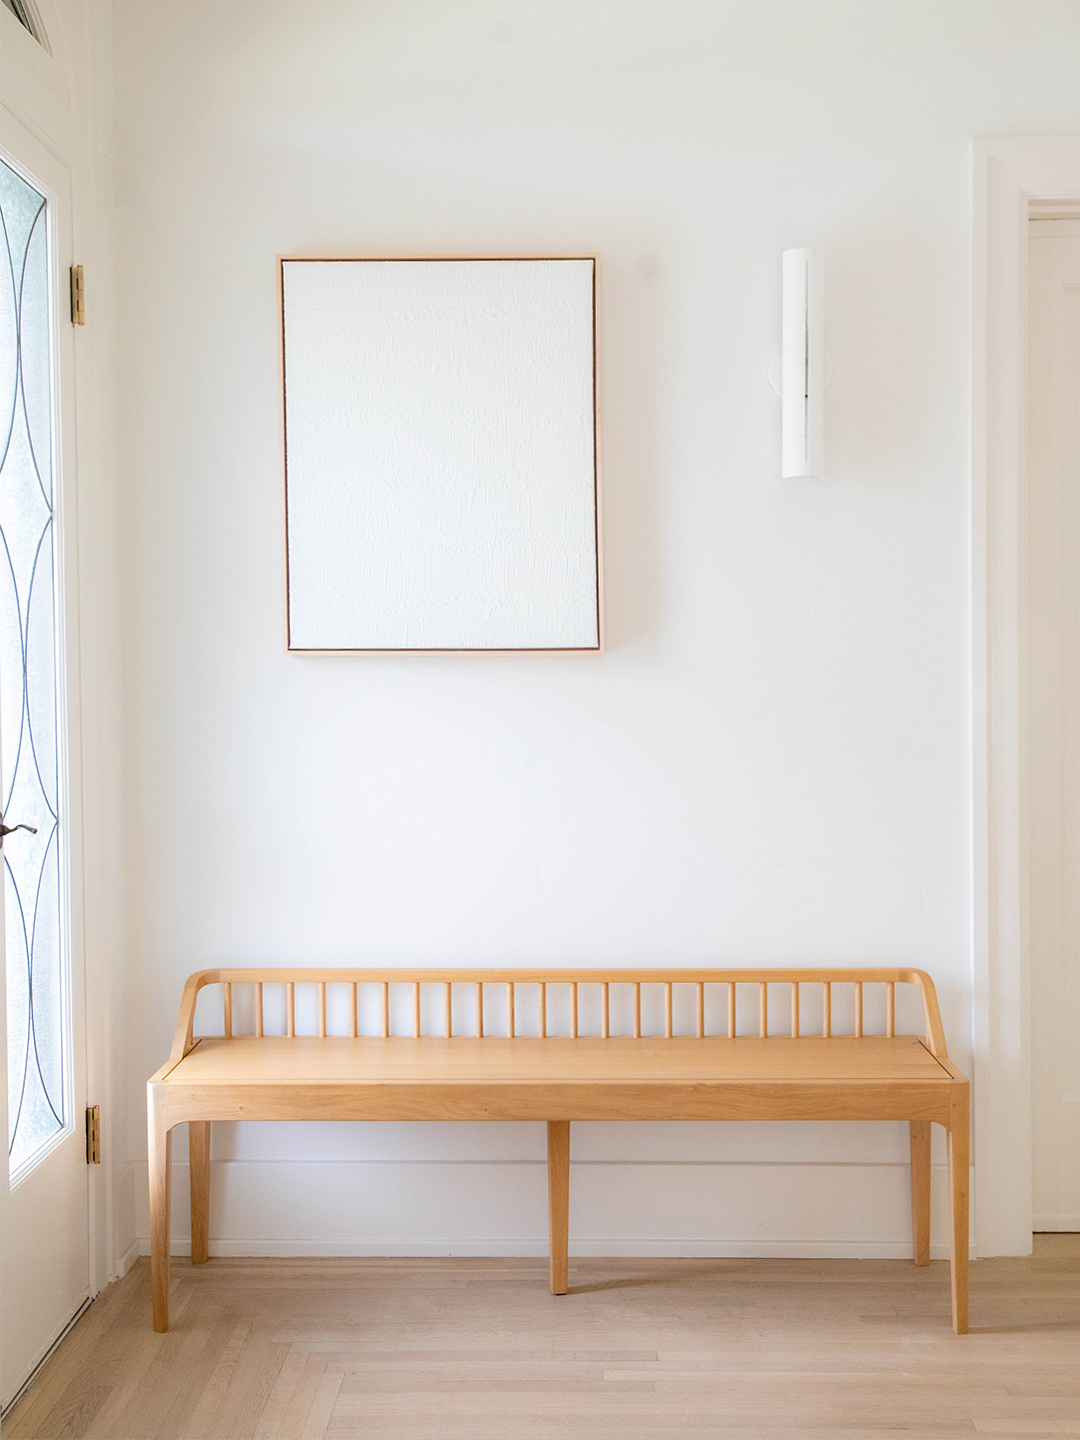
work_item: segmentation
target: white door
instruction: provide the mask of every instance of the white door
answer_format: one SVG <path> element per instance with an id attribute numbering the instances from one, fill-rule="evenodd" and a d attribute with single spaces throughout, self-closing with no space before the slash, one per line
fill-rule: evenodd
<path id="1" fill-rule="evenodd" d="M 1035 1231 L 1080 1231 L 1080 219 L 1030 221 L 1028 561 L 1028 750 L 1031 842 L 1030 861 L 1031 1008 L 1033 1111 L 1033 1222 Z"/>
<path id="2" fill-rule="evenodd" d="M 7 111 L 0 115 L 0 557 L 0 791 L 5 825 L 17 828 L 3 840 L 4 1046 L 6 1160 L 0 1184 L 0 1397 L 6 1407 L 88 1298 L 90 1289 L 82 968 L 70 901 L 73 846 L 72 740 L 76 687 L 66 684 L 70 651 L 73 535 L 72 393 L 73 343 L 70 319 L 71 173 Z"/>

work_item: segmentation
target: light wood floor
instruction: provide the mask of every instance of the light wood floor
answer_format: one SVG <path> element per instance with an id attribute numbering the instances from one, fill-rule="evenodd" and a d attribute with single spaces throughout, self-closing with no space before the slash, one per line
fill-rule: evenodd
<path id="1" fill-rule="evenodd" d="M 571 1260 L 571 1294 L 549 1295 L 546 1262 L 527 1260 L 212 1260 L 202 1268 L 174 1260 L 173 1323 L 165 1336 L 151 1332 L 147 1261 L 101 1295 L 70 1335 L 4 1427 L 5 1437 L 97 1437 L 101 1440 L 308 1437 L 374 1440 L 631 1440 L 655 1436 L 838 1440 L 1080 1435 L 1080 1236 L 1039 1236 L 1033 1258 L 980 1261 L 972 1267 L 972 1332 L 958 1338 L 949 1327 L 948 1267 L 940 1261 L 921 1271 L 907 1262 L 762 1260 Z"/>

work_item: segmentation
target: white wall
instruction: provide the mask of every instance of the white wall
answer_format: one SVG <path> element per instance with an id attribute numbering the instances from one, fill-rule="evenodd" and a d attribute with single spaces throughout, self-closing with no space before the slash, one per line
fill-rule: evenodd
<path id="1" fill-rule="evenodd" d="M 954 1057 L 968 1063 L 970 989 L 966 442 L 969 215 L 967 141 L 973 134 L 1076 131 L 1080 11 L 1063 0 L 729 0 L 366 0 L 250 0 L 170 6 L 115 0 L 118 328 L 130 805 L 128 1061 L 132 1135 L 139 1135 L 144 1079 L 165 1056 L 184 975 L 201 965 L 227 963 L 918 963 L 936 976 Z M 287 657 L 283 652 L 275 253 L 598 253 L 601 259 L 607 653 L 604 657 Z M 572 1234 L 594 1252 L 901 1254 L 908 1243 L 906 1137 L 900 1126 L 798 1127 L 579 1127 Z M 527 1253 L 544 1243 L 540 1127 L 217 1127 L 217 1248 L 233 1252 Z M 779 336 L 779 252 L 797 244 L 825 250 L 831 363 L 825 481 L 780 481 L 779 412 L 766 372 Z"/>

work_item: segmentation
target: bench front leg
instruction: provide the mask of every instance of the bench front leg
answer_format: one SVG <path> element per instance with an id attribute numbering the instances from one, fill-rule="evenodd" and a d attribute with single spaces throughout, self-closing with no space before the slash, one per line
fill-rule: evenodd
<path id="1" fill-rule="evenodd" d="M 191 1224 L 191 1259 L 193 1264 L 206 1263 L 208 1256 L 210 1156 L 211 1121 L 190 1121 L 188 1125 L 189 1140 L 190 1196 Z"/>
<path id="2" fill-rule="evenodd" d="M 929 1265 L 931 1182 L 931 1122 L 927 1120 L 912 1120 L 910 1124 L 910 1169 L 913 1251 L 913 1257 L 916 1267 Z"/>
<path id="3" fill-rule="evenodd" d="M 153 1327 L 156 1332 L 168 1331 L 170 1241 L 171 1237 L 171 1181 L 172 1137 L 164 1107 L 163 1098 L 159 1098 L 155 1087 L 152 1083 L 148 1088 L 148 1142 L 151 1263 L 151 1290 L 153 1313 Z"/>
<path id="4" fill-rule="evenodd" d="M 953 1324 L 956 1334 L 966 1334 L 968 1330 L 969 1176 L 969 1085 L 965 1082 L 954 1086 L 951 1104 L 948 1138 L 948 1161 L 951 1220 L 951 1279 Z"/>
<path id="5" fill-rule="evenodd" d="M 568 1293 L 568 1220 L 569 1198 L 570 1127 L 569 1121 L 552 1121 L 547 1124 L 550 1284 L 552 1294 L 559 1295 Z"/>

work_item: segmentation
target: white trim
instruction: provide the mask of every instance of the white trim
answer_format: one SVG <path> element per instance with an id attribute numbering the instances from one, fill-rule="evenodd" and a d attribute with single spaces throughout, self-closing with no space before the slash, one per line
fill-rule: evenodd
<path id="1" fill-rule="evenodd" d="M 1024 687 L 1026 463 L 1026 310 L 1029 201 L 1041 197 L 1061 203 L 1080 197 L 1080 136 L 976 140 L 973 147 L 973 247 L 971 495 L 972 509 L 973 927 L 976 1234 L 978 1255 L 1028 1254 L 1031 1248 L 1031 1130 Z"/>
<path id="2" fill-rule="evenodd" d="M 114 1278 L 121 1279 L 126 1275 L 143 1252 L 141 1248 L 140 1241 L 137 1239 L 132 1241 L 128 1247 L 118 1259 L 117 1264 L 117 1272 Z M 186 1253 L 190 1256 L 190 1242 Z M 149 1247 L 145 1253 L 149 1254 Z M 147 1239 L 147 1248 L 150 1241 Z"/>
<path id="3" fill-rule="evenodd" d="M 396 1240 L 344 1239 L 331 1241 L 303 1239 L 249 1239 L 211 1240 L 209 1247 L 211 1258 L 483 1258 L 547 1258 L 547 1238 L 405 1238 Z M 870 1259 L 912 1260 L 911 1239 L 892 1241 L 720 1241 L 709 1238 L 659 1238 L 625 1239 L 570 1239 L 569 1256 L 597 1258 L 708 1258 Z M 931 1259 L 947 1260 L 951 1254 L 948 1242 L 933 1242 L 930 1247 Z M 174 1258 L 191 1256 L 190 1242 L 174 1240 L 169 1251 Z M 150 1237 L 140 1236 L 137 1253 L 143 1257 L 150 1255 Z M 968 1253 L 975 1259 L 974 1244 Z"/>
<path id="4" fill-rule="evenodd" d="M 71 173 L 73 242 L 68 260 L 86 266 L 87 324 L 65 332 L 74 350 L 71 421 L 78 468 L 78 512 L 69 517 L 69 541 L 77 550 L 77 573 L 69 574 L 68 619 L 77 616 L 78 663 L 68 675 L 79 713 L 78 753 L 71 752 L 82 790 L 82 820 L 70 840 L 84 871 L 77 923 L 85 957 L 85 1070 L 89 1102 L 101 1106 L 103 1163 L 89 1170 L 91 1290 L 95 1293 L 116 1276 L 133 1239 L 132 1209 L 124 1188 L 130 1177 L 122 1116 L 126 1107 L 113 1066 L 112 1034 L 122 1008 L 124 933 L 123 881 L 122 704 L 115 478 L 109 461 L 112 432 L 111 227 L 106 197 L 111 178 L 112 88 L 111 8 L 91 5 L 88 0 L 35 0 L 50 50 L 33 42 L 11 14 L 0 13 L 3 36 L 3 110 Z"/>
<path id="5" fill-rule="evenodd" d="M 46 201 L 51 377 L 52 549 L 54 565 L 54 623 L 58 825 L 55 837 L 60 883 L 60 939 L 63 970 L 63 1064 L 64 1124 L 58 1133 L 12 1174 L 3 1165 L 5 1225 L 12 1224 L 10 1205 L 24 1207 L 33 1201 L 14 1198 L 22 1186 L 37 1186 L 39 1195 L 56 1185 L 81 1197 L 85 1228 L 82 1236 L 70 1236 L 71 1251 L 64 1250 L 68 1272 L 56 1296 L 57 1308 L 68 1308 L 72 1266 L 86 1267 L 80 1304 L 95 1293 L 89 1218 L 93 1173 L 86 1165 L 83 1133 L 87 1067 L 86 984 L 83 913 L 81 679 L 79 610 L 78 472 L 75 411 L 76 365 L 74 338 L 68 306 L 68 275 L 73 245 L 72 168 L 5 106 L 0 106 L 0 154 Z M 70 1322 L 67 1318 L 28 1366 L 31 1374 Z M 4 1384 L 12 1384 L 11 1365 L 26 1369 L 25 1361 L 6 1349 Z M 25 1335 L 37 1333 L 37 1318 Z M 0 1047 L 6 1049 L 6 1021 Z"/>
<path id="6" fill-rule="evenodd" d="M 134 1211 L 126 1193 L 118 1206 L 115 1192 L 131 1174 L 121 1160 L 127 1145 L 111 1055 L 111 1032 L 120 1007 L 123 940 L 122 873 L 122 741 L 114 482 L 107 455 L 111 436 L 110 227 L 106 196 L 111 170 L 111 11 L 82 0 L 34 0 L 49 49 L 35 43 L 10 14 L 0 11 L 3 46 L 3 126 L 25 129 L 48 163 L 31 167 L 39 180 L 57 164 L 65 170 L 71 194 L 71 230 L 59 260 L 57 315 L 63 344 L 75 354 L 65 380 L 63 489 L 58 492 L 67 531 L 68 559 L 64 581 L 69 650 L 67 660 L 70 785 L 68 815 L 71 870 L 71 940 L 81 953 L 82 974 L 77 1005 L 86 1021 L 79 1067 L 89 1092 L 85 1098 L 102 1106 L 103 1165 L 88 1168 L 90 1294 L 94 1294 L 119 1272 L 133 1241 Z M 84 263 L 88 282 L 87 325 L 76 329 L 67 324 L 67 264 Z M 72 1112 L 73 1129 L 82 1132 L 81 1099 Z"/>
<path id="7" fill-rule="evenodd" d="M 911 1260 L 907 1159 L 867 1163 L 838 1161 L 574 1160 L 571 1169 L 571 1254 L 598 1256 L 798 1257 Z M 505 1256 L 540 1257 L 548 1253 L 543 1204 L 546 1164 L 542 1159 L 488 1160 L 411 1161 L 398 1159 L 213 1161 L 211 1169 L 211 1257 Z M 947 1169 L 936 1163 L 931 1170 L 932 1255 L 944 1259 L 949 1254 Z M 190 1171 L 185 1162 L 174 1163 L 171 1254 L 190 1255 L 186 1204 Z M 141 1200 L 137 1225 L 140 1253 L 148 1254 L 149 1218 Z M 140 1161 L 140 1189 L 145 1193 L 146 1161 Z M 810 1214 L 798 1200 L 810 1196 Z M 502 1223 L 511 1216 L 516 1234 Z"/>
<path id="8" fill-rule="evenodd" d="M 1032 220 L 1055 222 L 1068 222 L 1080 219 L 1080 199 L 1032 196 L 1029 201 L 1029 215 Z"/>
<path id="9" fill-rule="evenodd" d="M 1057 237 L 1061 236 L 1072 237 L 1080 236 L 1080 216 L 1074 217 L 1057 216 L 1049 218 L 1043 217 L 1032 211 L 1029 221 L 1029 237 Z"/>

